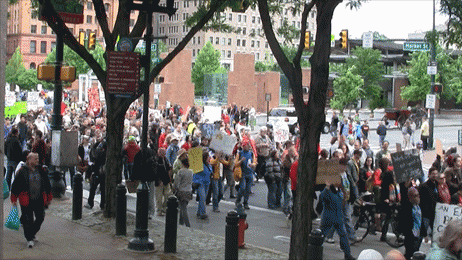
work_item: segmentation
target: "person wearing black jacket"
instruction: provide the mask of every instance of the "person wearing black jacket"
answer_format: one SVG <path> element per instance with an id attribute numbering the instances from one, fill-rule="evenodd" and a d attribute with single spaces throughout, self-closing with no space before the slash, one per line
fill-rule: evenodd
<path id="1" fill-rule="evenodd" d="M 19 133 L 18 129 L 14 128 L 12 128 L 8 137 L 4 145 L 4 150 L 6 154 L 7 158 L 7 171 L 6 180 L 9 187 L 10 189 L 11 187 L 11 183 L 13 174 L 19 162 L 21 161 L 22 157 L 22 149 L 21 144 L 19 138 Z"/>
<path id="2" fill-rule="evenodd" d="M 19 133 L 19 139 L 21 143 L 22 148 L 25 149 L 26 145 L 28 129 L 28 127 L 26 123 L 26 120 L 24 115 L 21 115 L 20 120 L 20 121 L 17 125 Z"/>
<path id="3" fill-rule="evenodd" d="M 428 172 L 428 180 L 421 185 L 419 190 L 421 199 L 424 203 L 421 205 L 423 220 L 424 218 L 424 223 L 427 229 L 428 230 L 432 230 L 433 224 L 435 217 L 435 213 L 436 203 L 438 202 L 439 196 L 437 188 L 438 184 L 437 180 L 439 173 L 437 169 L 433 167 L 431 167 Z"/>
<path id="4" fill-rule="evenodd" d="M 90 151 L 90 160 L 94 163 L 91 166 L 90 188 L 90 192 L 87 203 L 85 206 L 87 208 L 92 209 L 94 205 L 94 198 L 96 191 L 98 185 L 100 185 L 101 196 L 100 207 L 103 211 L 105 204 L 105 174 L 104 167 L 106 159 L 106 153 L 107 147 L 106 140 L 104 140 L 101 134 L 98 137 L 98 141 L 93 145 Z"/>
<path id="5" fill-rule="evenodd" d="M 401 207 L 400 214 L 401 219 L 399 223 L 401 229 L 405 237 L 404 239 L 405 255 L 404 253 L 405 258 L 409 260 L 413 256 L 414 252 L 418 251 L 422 242 L 423 238 L 427 236 L 427 232 L 425 226 L 423 222 L 422 212 L 420 206 L 420 197 L 419 193 L 417 189 L 411 186 L 408 191 L 408 196 L 409 200 L 403 202 Z"/>
<path id="6" fill-rule="evenodd" d="M 166 206 L 167 200 L 171 192 L 170 186 L 171 180 L 171 173 L 172 169 L 166 158 L 166 150 L 163 148 L 158 148 L 158 155 L 156 168 L 155 185 L 156 204 L 157 210 L 157 216 L 164 216 L 166 212 Z"/>

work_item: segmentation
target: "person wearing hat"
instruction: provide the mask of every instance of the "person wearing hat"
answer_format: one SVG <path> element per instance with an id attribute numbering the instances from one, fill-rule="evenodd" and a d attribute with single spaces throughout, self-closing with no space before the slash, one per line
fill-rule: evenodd
<path id="1" fill-rule="evenodd" d="M 124 146 L 122 154 L 124 159 L 124 176 L 125 180 L 129 179 L 132 173 L 133 167 L 134 158 L 137 153 L 141 150 L 140 146 L 137 144 L 136 139 L 134 136 L 129 136 L 127 144 Z"/>
<path id="2" fill-rule="evenodd" d="M 254 155 L 252 151 L 251 146 L 249 139 L 245 138 L 242 142 L 242 146 L 243 150 L 239 152 L 239 156 L 240 160 L 237 164 L 241 165 L 242 173 L 242 177 L 240 181 L 240 185 L 237 198 L 235 203 L 238 209 L 241 203 L 242 197 L 244 197 L 243 201 L 243 205 L 245 209 L 250 209 L 248 202 L 252 184 L 253 179 L 254 171 L 256 164 L 254 159 Z"/>
<path id="3" fill-rule="evenodd" d="M 179 170 L 183 167 L 183 165 L 181 161 L 185 158 L 187 158 L 187 152 L 185 149 L 181 148 L 178 152 L 178 155 L 173 164 L 172 173 L 173 171 L 172 179 L 174 179 L 176 174 L 177 174 Z"/>
<path id="4" fill-rule="evenodd" d="M 167 149 L 166 155 L 167 157 L 168 163 L 171 165 L 169 166 L 173 166 L 174 162 L 178 155 L 179 149 L 179 140 L 177 136 L 176 135 L 172 135 L 172 138 L 170 139 L 170 143 Z"/>

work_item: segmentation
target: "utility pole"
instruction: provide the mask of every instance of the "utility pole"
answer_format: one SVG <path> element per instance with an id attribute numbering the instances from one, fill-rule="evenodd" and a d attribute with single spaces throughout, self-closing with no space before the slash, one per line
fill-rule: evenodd
<path id="1" fill-rule="evenodd" d="M 436 51 L 437 37 L 435 27 L 435 0 L 433 0 L 433 22 L 432 35 L 433 35 L 432 39 L 431 54 L 431 66 L 436 66 Z M 430 109 L 429 128 L 428 148 L 433 148 L 434 125 L 434 108 Z M 433 73 L 431 76 L 431 94 L 435 94 L 434 91 L 433 85 L 435 84 L 435 76 Z"/>

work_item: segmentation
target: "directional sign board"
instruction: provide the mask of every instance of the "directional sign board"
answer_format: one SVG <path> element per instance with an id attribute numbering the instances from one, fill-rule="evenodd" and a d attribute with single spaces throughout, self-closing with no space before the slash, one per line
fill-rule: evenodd
<path id="1" fill-rule="evenodd" d="M 56 11 L 60 15 L 62 20 L 66 23 L 77 24 L 82 24 L 84 19 L 83 11 L 84 9 L 83 5 L 81 4 L 79 0 L 51 0 L 51 3 Z M 42 12 L 43 12 L 42 5 L 39 5 L 39 20 L 45 21 Z"/>
<path id="2" fill-rule="evenodd" d="M 363 33 L 362 43 L 362 47 L 365 48 L 373 48 L 373 33 L 371 32 L 367 32 Z"/>
<path id="3" fill-rule="evenodd" d="M 403 47 L 403 51 L 429 51 L 430 49 L 430 43 L 424 42 L 404 42 Z"/>
<path id="4" fill-rule="evenodd" d="M 108 71 L 107 84 L 108 94 L 121 94 L 130 95 L 135 93 L 138 88 L 139 84 L 140 74 L 140 57 L 139 53 L 127 52 L 121 52 L 107 51 L 108 55 L 107 70 Z"/>

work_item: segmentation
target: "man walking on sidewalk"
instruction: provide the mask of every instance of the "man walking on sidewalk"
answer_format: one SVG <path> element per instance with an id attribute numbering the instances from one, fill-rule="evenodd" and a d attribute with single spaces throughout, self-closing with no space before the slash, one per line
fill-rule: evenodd
<path id="1" fill-rule="evenodd" d="M 49 205 L 52 199 L 51 188 L 50 182 L 46 173 L 39 164 L 39 155 L 36 153 L 30 153 L 27 157 L 27 161 L 25 166 L 21 167 L 16 176 L 12 185 L 11 196 L 11 201 L 14 206 L 17 206 L 17 201 L 19 200 L 22 214 L 20 219 L 23 226 L 25 238 L 26 238 L 28 247 L 32 248 L 37 240 L 36 235 L 40 229 L 45 217 L 45 213 L 44 209 Z"/>

